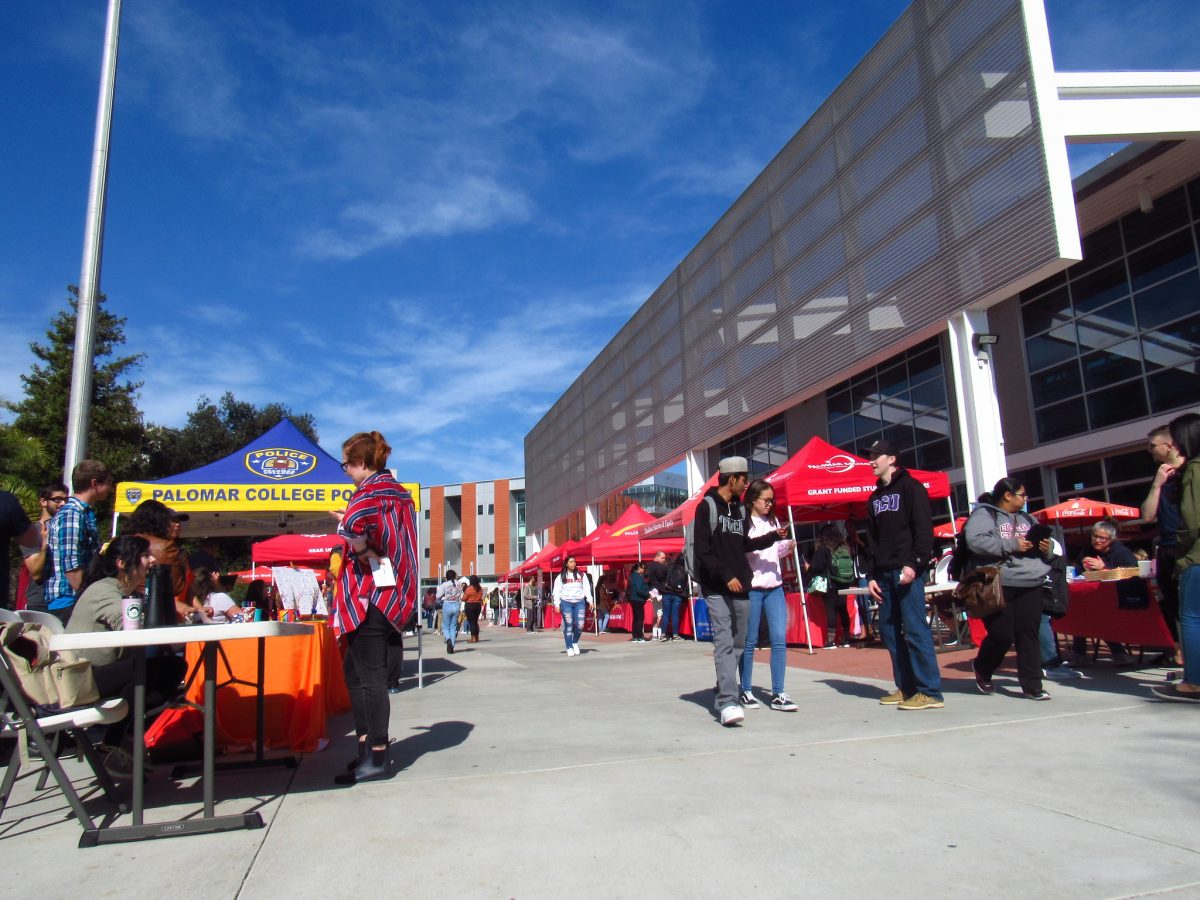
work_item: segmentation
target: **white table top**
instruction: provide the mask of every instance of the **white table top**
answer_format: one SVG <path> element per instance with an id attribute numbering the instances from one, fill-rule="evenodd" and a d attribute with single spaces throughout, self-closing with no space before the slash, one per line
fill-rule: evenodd
<path id="1" fill-rule="evenodd" d="M 49 645 L 50 650 L 79 650 L 103 648 L 171 645 L 240 639 L 306 635 L 313 631 L 312 624 L 266 621 L 262 622 L 180 626 L 124 631 L 103 631 L 50 636 Z"/>

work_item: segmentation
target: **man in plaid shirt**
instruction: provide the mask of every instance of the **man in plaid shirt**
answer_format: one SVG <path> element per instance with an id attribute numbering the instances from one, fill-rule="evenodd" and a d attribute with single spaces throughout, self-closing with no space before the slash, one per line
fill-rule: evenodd
<path id="1" fill-rule="evenodd" d="M 105 464 L 95 460 L 85 460 L 76 465 L 72 473 L 73 494 L 59 509 L 49 523 L 48 532 L 49 551 L 52 559 L 52 575 L 45 585 L 46 608 L 65 623 L 69 621 L 87 566 L 99 550 L 100 545 L 97 519 L 93 504 L 107 499 L 114 487 L 114 476 Z"/>

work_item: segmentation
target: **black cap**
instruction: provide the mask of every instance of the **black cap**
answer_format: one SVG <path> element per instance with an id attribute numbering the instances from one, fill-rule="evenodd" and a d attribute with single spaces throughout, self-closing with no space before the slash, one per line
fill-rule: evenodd
<path id="1" fill-rule="evenodd" d="M 170 517 L 172 521 L 185 522 L 189 520 L 190 518 L 189 514 L 172 511 L 171 510 Z"/>
<path id="2" fill-rule="evenodd" d="M 865 450 L 865 455 L 867 459 L 872 459 L 881 455 L 898 456 L 898 453 L 887 440 L 878 439 Z"/>

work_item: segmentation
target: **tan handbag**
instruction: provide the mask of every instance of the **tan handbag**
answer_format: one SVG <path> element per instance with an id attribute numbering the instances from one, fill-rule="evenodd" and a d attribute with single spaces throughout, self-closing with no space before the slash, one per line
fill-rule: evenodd
<path id="1" fill-rule="evenodd" d="M 0 632 L 0 644 L 10 661 L 25 694 L 32 703 L 46 707 L 57 706 L 64 709 L 92 704 L 100 699 L 90 662 L 81 659 L 72 651 L 50 651 L 48 644 L 51 633 L 41 624 L 17 622 L 5 624 Z"/>

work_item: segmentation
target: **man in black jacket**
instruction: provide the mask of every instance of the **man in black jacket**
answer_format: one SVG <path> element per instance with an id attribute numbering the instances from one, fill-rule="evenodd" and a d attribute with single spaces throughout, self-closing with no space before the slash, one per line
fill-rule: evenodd
<path id="1" fill-rule="evenodd" d="M 867 526 L 868 545 L 866 570 L 870 578 L 867 589 L 879 604 L 879 628 L 891 658 L 896 690 L 881 698 L 880 703 L 911 711 L 944 707 L 939 667 L 925 610 L 923 576 L 929 563 L 933 542 L 931 515 L 927 490 L 903 468 L 899 466 L 897 453 L 885 440 L 876 441 L 865 453 L 879 481 L 869 500 Z"/>
<path id="2" fill-rule="evenodd" d="M 751 575 L 747 552 L 768 547 L 787 535 L 787 528 L 782 528 L 757 538 L 749 539 L 749 516 L 740 499 L 749 482 L 747 460 L 742 457 L 728 457 L 719 462 L 718 487 L 710 488 L 696 508 L 694 526 L 694 550 L 700 585 L 704 595 L 712 628 L 717 686 L 716 708 L 722 725 L 729 727 L 742 723 L 744 714 L 738 702 L 738 678 L 737 661 L 745 647 Z"/>

